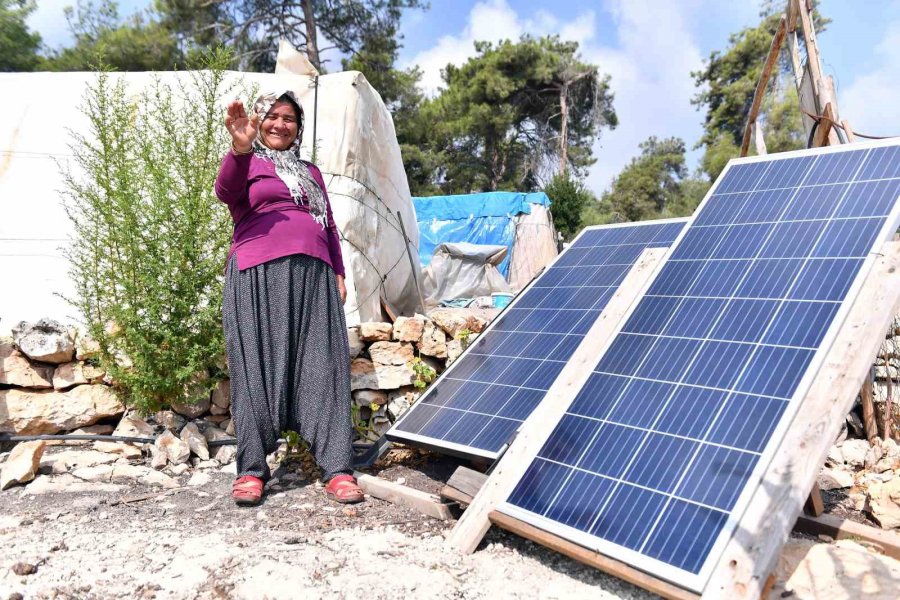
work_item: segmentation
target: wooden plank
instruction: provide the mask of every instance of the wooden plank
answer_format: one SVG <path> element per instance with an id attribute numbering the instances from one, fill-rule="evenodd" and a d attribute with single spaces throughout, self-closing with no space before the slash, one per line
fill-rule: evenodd
<path id="1" fill-rule="evenodd" d="M 826 535 L 836 539 L 848 539 L 861 540 L 875 546 L 887 556 L 900 560 L 900 535 L 892 531 L 888 531 L 825 514 L 816 517 L 801 515 L 794 526 L 794 530 L 809 535 Z"/>
<path id="2" fill-rule="evenodd" d="M 559 552 L 573 559 L 619 578 L 671 600 L 699 600 L 700 596 L 636 569 L 627 564 L 590 550 L 519 520 L 494 510 L 489 515 L 490 522 L 503 529 L 524 537 L 552 550 Z"/>
<path id="3" fill-rule="evenodd" d="M 474 497 L 449 485 L 444 485 L 439 492 L 440 497 L 446 502 L 455 503 L 461 508 L 465 508 L 472 503 Z"/>
<path id="4" fill-rule="evenodd" d="M 452 531 L 447 541 L 453 547 L 466 554 L 474 551 L 490 526 L 489 515 L 499 503 L 505 501 L 532 459 L 537 453 L 578 392 L 583 387 L 602 353 L 609 344 L 623 317 L 647 288 L 670 249 L 651 248 L 644 251 L 572 356 L 543 400 L 521 427 L 516 437 L 496 466 L 491 475 Z"/>
<path id="5" fill-rule="evenodd" d="M 816 148 L 828 145 L 829 139 L 829 135 L 831 132 L 834 115 L 830 103 L 825 105 L 825 106 L 820 120 L 813 139 L 811 147 Z"/>
<path id="6" fill-rule="evenodd" d="M 796 30 L 799 17 L 799 5 L 798 0 L 788 0 L 786 12 L 787 14 L 787 31 L 791 33 L 795 32 Z"/>
<path id="7" fill-rule="evenodd" d="M 374 476 L 358 472 L 353 472 L 359 485 L 365 493 L 377 498 L 396 504 L 410 507 L 428 516 L 442 520 L 451 520 L 453 516 L 448 505 L 443 503 L 437 496 Z"/>
<path id="8" fill-rule="evenodd" d="M 762 125 L 758 121 L 754 123 L 752 133 L 755 144 L 756 153 L 761 156 L 767 154 L 767 148 L 765 143 Z"/>
<path id="9" fill-rule="evenodd" d="M 814 484 L 804 505 L 804 513 L 816 517 L 821 516 L 824 512 L 824 503 L 821 495 L 821 491 L 817 483 Z"/>
<path id="10" fill-rule="evenodd" d="M 874 405 L 874 366 L 870 370 L 861 388 L 859 393 L 863 414 L 863 424 L 866 437 L 870 444 L 878 437 L 878 429 L 875 416 Z"/>
<path id="11" fill-rule="evenodd" d="M 818 87 L 819 82 L 822 78 L 822 72 L 820 58 L 820 54 L 817 45 L 814 28 L 810 12 L 804 2 L 798 2 L 799 12 L 807 54 L 807 63 L 815 89 L 816 95 L 818 96 Z"/>
<path id="12" fill-rule="evenodd" d="M 841 125 L 843 126 L 845 134 L 847 138 L 848 143 L 856 143 L 856 138 L 854 132 L 848 121 L 845 119 L 841 121 Z"/>
<path id="13" fill-rule="evenodd" d="M 758 597 L 800 512 L 808 491 L 812 486 L 831 446 L 879 349 L 893 317 L 900 309 L 900 242 L 887 242 L 851 308 L 820 370 L 740 521 L 738 528 L 727 546 L 706 587 L 705 594 L 712 598 L 742 599 Z"/>
<path id="14" fill-rule="evenodd" d="M 819 94 L 818 94 L 820 106 L 826 106 L 830 104 L 831 110 L 831 114 L 832 126 L 829 132 L 828 145 L 838 145 L 842 143 L 841 139 L 838 137 L 837 128 L 833 125 L 840 122 L 839 112 L 835 87 L 833 77 L 829 75 L 822 80 L 818 86 Z M 824 107 L 822 112 L 824 115 Z"/>
<path id="15" fill-rule="evenodd" d="M 488 479 L 488 475 L 464 466 L 459 466 L 447 482 L 447 486 L 452 487 L 466 494 L 470 497 L 474 497 L 483 486 Z"/>
<path id="16" fill-rule="evenodd" d="M 769 52 L 764 63 L 763 69 L 757 84 L 745 126 L 740 155 L 741 157 L 748 156 L 752 126 L 756 121 L 761 103 L 763 99 L 773 68 L 777 62 L 786 32 L 786 17 L 782 16 L 770 46 Z"/>

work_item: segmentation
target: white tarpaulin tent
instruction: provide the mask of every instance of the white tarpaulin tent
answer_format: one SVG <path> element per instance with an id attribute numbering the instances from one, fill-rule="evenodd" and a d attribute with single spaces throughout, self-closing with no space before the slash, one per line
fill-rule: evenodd
<path id="1" fill-rule="evenodd" d="M 282 49 L 275 74 L 228 73 L 229 82 L 240 78 L 264 91 L 287 87 L 296 92 L 307 114 L 303 148 L 308 157 L 311 152 L 314 117 L 316 122 L 317 151 L 316 160 L 324 175 L 342 242 L 347 272 L 348 299 L 345 308 L 349 324 L 380 319 L 382 297 L 396 310 L 407 315 L 420 308 L 416 286 L 421 273 L 411 267 L 398 218 L 402 218 L 414 257 L 418 243 L 416 220 L 391 116 L 377 93 L 359 72 L 345 72 L 318 77 L 318 110 L 314 112 L 315 72 L 302 56 Z M 72 230 L 61 203 L 63 183 L 60 167 L 70 163 L 69 130 L 86 133 L 89 125 L 79 108 L 85 89 L 97 77 L 92 73 L 0 73 L 0 88 L 11 92 L 0 98 L 0 197 L 0 333 L 7 332 L 17 321 L 50 317 L 69 322 L 74 309 L 58 296 L 73 292 L 62 250 Z M 119 73 L 112 77 L 124 77 L 130 93 L 139 93 L 156 76 L 169 85 L 190 81 L 187 73 Z M 223 116 L 225 103 L 233 98 L 222 98 Z"/>

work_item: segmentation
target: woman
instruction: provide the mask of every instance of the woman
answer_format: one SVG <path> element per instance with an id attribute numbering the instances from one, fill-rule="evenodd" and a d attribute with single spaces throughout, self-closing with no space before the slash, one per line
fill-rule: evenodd
<path id="1" fill-rule="evenodd" d="M 231 386 L 232 409 L 238 443 L 237 462 L 238 475 L 231 493 L 238 505 L 255 505 L 261 501 L 265 480 L 271 477 L 265 456 L 275 451 L 280 431 L 295 430 L 310 443 L 312 452 L 324 475 L 326 496 L 341 503 L 361 502 L 364 497 L 351 473 L 350 360 L 343 304 L 346 294 L 340 243 L 321 173 L 314 165 L 299 158 L 303 126 L 303 110 L 293 92 L 263 94 L 255 102 L 250 117 L 237 99 L 228 106 L 225 124 L 233 143 L 223 160 L 215 186 L 216 196 L 228 205 L 235 226 L 226 269 L 223 312 Z"/>

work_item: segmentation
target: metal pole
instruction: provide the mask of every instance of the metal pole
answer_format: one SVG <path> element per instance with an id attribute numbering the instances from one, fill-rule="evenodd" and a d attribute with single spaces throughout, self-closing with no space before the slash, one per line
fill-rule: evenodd
<path id="1" fill-rule="evenodd" d="M 404 241 L 405 248 L 409 259 L 416 289 L 424 313 L 425 309 L 425 304 L 416 274 L 417 267 L 416 266 L 416 262 L 413 257 L 410 248 L 410 242 L 408 238 L 400 211 L 398 209 L 397 216 Z"/>
<path id="2" fill-rule="evenodd" d="M 314 80 L 314 101 L 313 124 L 312 156 L 312 163 L 316 165 L 317 147 L 317 139 L 316 135 L 317 127 L 317 117 L 318 97 L 319 75 L 315 75 Z"/>

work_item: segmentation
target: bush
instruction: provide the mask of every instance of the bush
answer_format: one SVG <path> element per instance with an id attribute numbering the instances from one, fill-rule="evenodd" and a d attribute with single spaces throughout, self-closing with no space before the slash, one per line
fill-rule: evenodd
<path id="1" fill-rule="evenodd" d="M 582 222 L 582 213 L 585 207 L 594 199 L 590 191 L 586 190 L 582 183 L 573 177 L 567 171 L 554 176 L 543 190 L 551 200 L 551 211 L 555 227 L 563 236 L 566 241 L 570 240 L 579 232 Z"/>
<path id="2" fill-rule="evenodd" d="M 204 56 L 196 67 L 204 69 L 183 74 L 177 90 L 157 79 L 138 96 L 129 96 L 123 78 L 102 70 L 84 95 L 82 110 L 91 121 L 88 135 L 72 134 L 71 147 L 78 173 L 66 168 L 64 203 L 75 232 L 67 252 L 77 296 L 68 301 L 80 311 L 88 332 L 100 344 L 100 364 L 113 378 L 127 403 L 146 413 L 175 401 L 197 400 L 196 389 L 213 385 L 207 376 L 225 353 L 221 318 L 222 275 L 232 225 L 226 207 L 214 197 L 213 186 L 220 160 L 228 145 L 220 99 L 235 96 L 237 86 L 224 84 L 224 70 L 230 62 L 229 52 L 215 50 Z"/>

